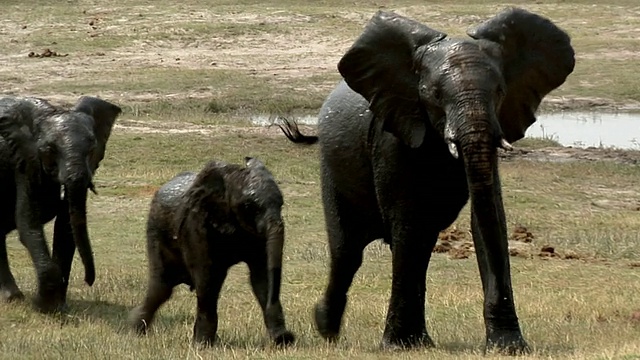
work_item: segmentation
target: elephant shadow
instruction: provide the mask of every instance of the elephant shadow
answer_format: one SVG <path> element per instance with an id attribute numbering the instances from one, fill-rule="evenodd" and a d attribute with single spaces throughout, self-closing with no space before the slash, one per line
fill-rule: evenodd
<path id="1" fill-rule="evenodd" d="M 68 309 L 62 316 L 62 326 L 78 326 L 82 323 L 90 322 L 93 323 L 103 323 L 107 324 L 116 332 L 122 334 L 134 334 L 129 323 L 129 314 L 136 304 L 129 304 L 129 305 L 101 300 L 97 300 L 77 299 L 78 300 L 67 300 Z M 155 328 L 168 327 L 172 325 L 166 325 L 193 321 L 192 315 L 188 314 L 168 314 L 163 314 L 163 315 L 154 320 Z"/>
<path id="2" fill-rule="evenodd" d="M 455 354 L 459 355 L 466 354 L 477 354 L 492 355 L 491 351 L 485 353 L 485 347 L 483 343 L 474 344 L 460 340 L 454 340 L 452 341 L 443 342 L 437 344 L 437 348 L 445 351 L 451 354 Z M 572 353 L 577 349 L 569 344 L 559 343 L 547 343 L 540 346 L 535 346 L 535 344 L 531 344 L 532 355 L 533 354 L 540 356 L 549 356 L 554 357 Z"/>
<path id="3" fill-rule="evenodd" d="M 118 332 L 122 332 L 127 330 L 127 318 L 132 306 L 101 300 L 94 300 L 79 299 L 75 300 L 67 300 L 67 310 L 62 317 L 62 325 L 77 325 L 88 320 L 92 322 L 102 322 L 107 324 L 113 328 Z"/>

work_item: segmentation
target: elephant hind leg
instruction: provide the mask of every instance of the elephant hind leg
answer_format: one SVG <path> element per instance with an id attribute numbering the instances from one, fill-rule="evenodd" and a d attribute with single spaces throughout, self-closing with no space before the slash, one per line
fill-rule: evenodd
<path id="1" fill-rule="evenodd" d="M 149 281 L 147 292 L 143 303 L 132 310 L 129 317 L 129 321 L 134 330 L 139 334 L 145 334 L 151 325 L 155 314 L 161 305 L 165 303 L 171 296 L 175 285 L 166 283 L 158 276 L 152 276 Z"/>
<path id="2" fill-rule="evenodd" d="M 10 270 L 6 246 L 6 235 L 1 235 L 0 238 L 0 299 L 8 302 L 25 299 L 23 293 L 19 290 L 14 277 Z"/>
<path id="3" fill-rule="evenodd" d="M 325 212 L 326 226 L 330 251 L 330 272 L 327 286 L 323 298 L 315 305 L 315 321 L 316 327 L 321 336 L 331 342 L 336 341 L 339 335 L 342 319 L 347 303 L 347 293 L 353 281 L 355 275 L 363 262 L 363 253 L 365 246 L 373 240 L 368 238 L 368 230 L 372 224 L 364 225 L 368 222 L 359 217 L 363 211 L 351 207 L 330 187 L 326 185 L 323 189 L 323 196 L 325 200 Z"/>

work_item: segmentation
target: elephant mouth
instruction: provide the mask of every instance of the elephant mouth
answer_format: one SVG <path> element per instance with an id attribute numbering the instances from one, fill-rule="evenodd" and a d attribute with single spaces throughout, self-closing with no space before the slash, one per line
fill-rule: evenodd
<path id="1" fill-rule="evenodd" d="M 459 152 L 458 150 L 459 146 L 458 133 L 452 125 L 450 121 L 446 121 L 445 125 L 444 134 L 444 140 L 447 146 L 450 153 L 455 159 L 459 159 Z M 513 147 L 505 138 L 502 134 L 497 137 L 496 145 L 495 146 L 504 150 L 505 151 L 512 151 Z"/>
<path id="2" fill-rule="evenodd" d="M 93 194 L 98 195 L 97 191 L 93 182 L 91 181 L 89 181 L 87 187 L 87 189 L 91 191 Z M 65 196 L 67 192 L 66 189 L 66 185 L 64 185 L 60 187 L 60 200 L 65 200 Z"/>

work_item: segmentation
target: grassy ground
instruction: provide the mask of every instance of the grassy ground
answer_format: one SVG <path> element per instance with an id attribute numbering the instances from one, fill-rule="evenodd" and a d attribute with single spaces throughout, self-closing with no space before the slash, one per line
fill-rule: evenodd
<path id="1" fill-rule="evenodd" d="M 337 1 L 304 2 L 287 0 L 260 3 L 247 1 L 68 1 L 56 6 L 49 1 L 10 1 L 0 24 L 0 77 L 4 93 L 34 94 L 70 103 L 82 94 L 98 95 L 121 104 L 126 111 L 116 127 L 95 182 L 100 195 L 89 197 L 89 224 L 99 273 L 92 289 L 82 283 L 81 262 L 76 258 L 69 293 L 71 313 L 58 318 L 36 314 L 28 302 L 0 305 L 0 358 L 183 359 L 216 358 L 312 359 L 429 358 L 447 359 L 482 358 L 483 331 L 481 285 L 473 253 L 466 258 L 450 252 L 434 254 L 428 277 L 428 328 L 438 348 L 394 353 L 378 351 L 390 288 L 390 252 L 377 242 L 367 248 L 364 264 L 355 279 L 345 317 L 343 336 L 338 345 L 326 345 L 312 328 L 311 309 L 326 284 L 327 258 L 316 147 L 300 148 L 286 142 L 276 128 L 255 128 L 242 121 L 250 113 L 314 112 L 336 80 L 335 63 L 371 15 L 382 4 L 456 35 L 505 6 L 492 1 L 439 2 L 435 4 L 413 1 L 382 2 L 352 1 L 348 7 Z M 585 359 L 640 359 L 640 249 L 638 208 L 640 167 L 611 161 L 540 162 L 512 158 L 501 163 L 509 233 L 524 225 L 531 234 L 511 259 L 517 309 L 525 335 L 535 351 L 530 358 Z M 285 198 L 287 237 L 282 299 L 289 325 L 299 338 L 296 347 L 277 351 L 267 343 L 259 309 L 249 290 L 246 266 L 234 266 L 224 287 L 220 307 L 220 345 L 208 350 L 190 346 L 196 297 L 182 286 L 159 313 L 153 334 L 137 339 L 126 327 L 127 312 L 141 300 L 146 285 L 145 220 L 151 195 L 160 185 L 179 171 L 200 169 L 212 157 L 237 162 L 247 155 L 261 157 L 280 182 Z M 597 1 L 520 2 L 516 4 L 551 17 L 572 34 L 578 58 L 575 72 L 561 88 L 549 96 L 548 106 L 574 107 L 634 105 L 639 101 L 640 9 L 636 1 L 620 0 L 597 6 Z M 23 291 L 30 297 L 35 289 L 32 264 L 13 233 L 8 242 L 11 265 Z M 454 226 L 463 241 L 468 240 L 468 212 L 466 208 Z M 69 56 L 45 58 L 26 57 L 30 51 L 40 52 L 45 48 Z M 531 149 L 542 146 L 532 141 L 515 144 Z M 553 246 L 555 255 L 540 249 Z"/>

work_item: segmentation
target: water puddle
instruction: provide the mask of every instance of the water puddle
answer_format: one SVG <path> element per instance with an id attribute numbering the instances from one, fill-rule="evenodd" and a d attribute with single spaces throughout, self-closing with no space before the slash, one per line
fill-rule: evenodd
<path id="1" fill-rule="evenodd" d="M 549 138 L 554 140 L 565 146 L 583 147 L 610 147 L 622 149 L 640 149 L 640 113 L 616 113 L 594 112 L 557 112 L 553 113 L 541 113 L 537 115 L 538 120 L 527 130 L 526 137 Z M 251 122 L 256 125 L 265 126 L 273 124 L 275 117 L 267 115 L 255 115 L 251 117 Z M 292 117 L 300 124 L 309 125 L 317 125 L 317 114 L 312 114 Z"/>
<path id="2" fill-rule="evenodd" d="M 527 130 L 526 137 L 540 137 L 551 138 L 565 146 L 584 147 L 611 147 L 623 149 L 640 149 L 640 113 L 565 112 L 543 113 L 537 115 L 538 120 Z"/>

